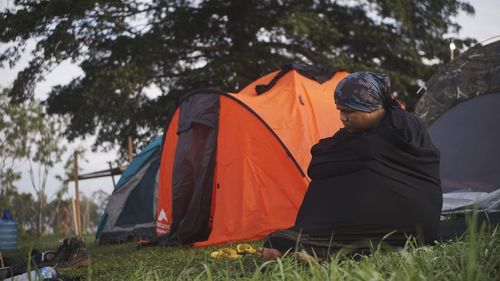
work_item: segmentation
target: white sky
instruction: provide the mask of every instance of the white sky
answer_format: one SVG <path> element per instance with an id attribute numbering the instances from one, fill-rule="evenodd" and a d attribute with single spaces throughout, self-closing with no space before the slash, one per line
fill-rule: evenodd
<path id="1" fill-rule="evenodd" d="M 476 8 L 476 13 L 473 17 L 460 14 L 456 19 L 462 27 L 459 37 L 471 37 L 481 42 L 492 37 L 500 35 L 500 0 L 476 0 L 470 2 Z M 40 99 L 44 99 L 52 86 L 59 84 L 65 84 L 75 77 L 82 74 L 81 70 L 76 66 L 69 62 L 65 62 L 56 68 L 36 87 L 35 96 Z M 116 157 L 116 151 L 112 151 L 105 153 L 91 153 L 90 146 L 93 140 L 89 140 L 78 142 L 88 149 L 85 157 L 90 161 L 87 163 L 79 163 L 85 173 L 108 168 L 107 161 L 113 161 Z M 108 178 L 80 181 L 80 189 L 85 195 L 90 196 L 92 192 L 101 189 L 108 193 L 112 193 L 113 187 L 111 178 L 107 177 Z M 0 87 L 2 88 L 10 86 L 16 76 L 18 71 L 22 69 L 27 65 L 29 57 L 25 56 L 21 61 L 14 69 L 6 68 L 0 68 Z M 53 199 L 53 195 L 60 186 L 60 183 L 54 179 L 54 174 L 62 174 L 62 167 L 58 166 L 51 172 L 47 186 L 47 193 L 49 200 Z M 26 163 L 19 163 L 19 167 L 23 172 L 23 178 L 17 184 L 22 192 L 33 192 L 27 173 Z M 70 187 L 70 196 L 74 196 L 74 188 L 72 184 Z M 119 177 L 115 177 L 116 182 Z M 72 147 L 77 146 L 73 143 Z"/>

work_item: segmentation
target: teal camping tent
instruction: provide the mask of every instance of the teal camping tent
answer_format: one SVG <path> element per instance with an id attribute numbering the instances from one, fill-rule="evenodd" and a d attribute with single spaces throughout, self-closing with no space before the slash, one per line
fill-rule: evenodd
<path id="1" fill-rule="evenodd" d="M 96 236 L 100 244 L 120 243 L 132 239 L 149 239 L 155 236 L 155 216 L 157 189 L 157 182 L 161 151 L 162 137 L 157 137 L 142 150 L 132 161 L 121 177 L 109 199 L 105 212 L 102 217 L 97 231 Z"/>

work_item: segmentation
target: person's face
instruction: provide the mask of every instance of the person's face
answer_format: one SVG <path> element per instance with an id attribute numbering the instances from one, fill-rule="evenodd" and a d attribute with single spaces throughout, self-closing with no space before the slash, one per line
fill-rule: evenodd
<path id="1" fill-rule="evenodd" d="M 367 131 L 371 129 L 377 124 L 380 119 L 380 115 L 378 112 L 378 110 L 373 112 L 368 112 L 356 111 L 347 107 L 337 105 L 337 108 L 340 112 L 340 119 L 344 125 L 347 131 L 356 133 L 363 132 Z"/>

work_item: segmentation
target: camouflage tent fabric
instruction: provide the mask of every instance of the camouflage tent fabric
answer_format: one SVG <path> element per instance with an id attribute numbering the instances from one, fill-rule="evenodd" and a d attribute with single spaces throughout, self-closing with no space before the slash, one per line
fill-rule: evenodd
<path id="1" fill-rule="evenodd" d="M 485 45 L 478 44 L 470 48 L 461 55 L 444 66 L 442 70 L 433 75 L 426 85 L 427 89 L 425 93 L 416 105 L 415 113 L 427 127 L 429 126 L 445 112 L 454 106 L 464 101 L 479 95 L 500 92 L 500 39 L 498 41 Z"/>

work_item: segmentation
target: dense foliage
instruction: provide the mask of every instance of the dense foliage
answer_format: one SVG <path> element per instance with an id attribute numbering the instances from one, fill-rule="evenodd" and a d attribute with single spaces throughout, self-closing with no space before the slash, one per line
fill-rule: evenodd
<path id="1" fill-rule="evenodd" d="M 145 141 L 160 131 L 168 111 L 173 108 L 178 97 L 193 89 L 210 87 L 228 91 L 235 91 L 263 74 L 273 71 L 286 63 L 305 63 L 331 65 L 351 70 L 372 70 L 390 73 L 395 90 L 411 109 L 416 99 L 419 79 L 428 79 L 436 69 L 424 62 L 435 61 L 441 63 L 447 60 L 449 40 L 446 35 L 457 31 L 460 27 L 451 19 L 461 11 L 474 13 L 471 5 L 461 0 L 426 1 L 403 0 L 396 1 L 378 0 L 353 1 L 263 0 L 205 1 L 183 0 L 174 1 L 162 0 L 141 1 L 129 0 L 16 0 L 12 6 L 3 10 L 0 16 L 0 42 L 5 43 L 5 52 L 0 55 L 0 63 L 15 65 L 28 42 L 37 41 L 30 64 L 18 74 L 13 86 L 12 96 L 19 102 L 33 97 L 34 87 L 49 71 L 62 62 L 69 60 L 79 65 L 84 74 L 67 84 L 54 87 L 47 100 L 48 111 L 53 114 L 69 114 L 71 121 L 66 133 L 71 138 L 97 134 L 96 146 L 119 144 L 125 152 L 128 135 L 139 141 Z M 147 94 L 151 88 L 159 89 L 160 95 Z M 466 41 L 456 40 L 459 47 Z"/>

